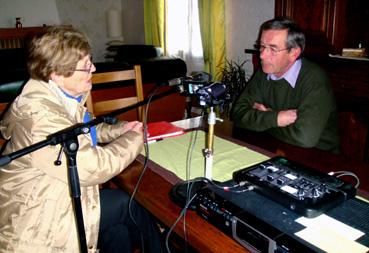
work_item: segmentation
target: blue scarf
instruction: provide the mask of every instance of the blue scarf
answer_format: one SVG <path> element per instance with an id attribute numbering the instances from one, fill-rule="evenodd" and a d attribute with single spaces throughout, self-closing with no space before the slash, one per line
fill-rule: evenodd
<path id="1" fill-rule="evenodd" d="M 90 133 L 92 141 L 92 146 L 96 146 L 97 144 L 97 140 L 96 127 L 94 126 L 93 125 L 90 129 Z M 77 97 L 75 97 L 66 93 L 66 92 L 61 89 L 62 91 L 66 96 L 67 97 L 75 100 L 79 103 L 80 103 L 83 97 L 82 95 Z M 90 113 L 86 111 L 83 118 L 83 123 L 89 122 L 91 120 Z"/>

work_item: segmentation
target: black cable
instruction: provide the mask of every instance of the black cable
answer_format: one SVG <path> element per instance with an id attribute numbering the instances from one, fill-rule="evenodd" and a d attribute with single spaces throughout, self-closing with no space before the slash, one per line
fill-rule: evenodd
<path id="1" fill-rule="evenodd" d="M 166 245 L 166 248 L 168 252 L 169 253 L 171 252 L 169 248 L 169 237 L 172 232 L 174 229 L 176 225 L 185 214 L 191 202 L 196 198 L 197 194 L 196 192 L 193 197 L 190 200 L 182 209 L 179 216 L 178 216 L 176 220 L 171 227 L 170 227 L 168 232 L 167 233 L 165 241 Z"/>
<path id="2" fill-rule="evenodd" d="M 145 109 L 145 116 L 143 122 L 143 134 L 144 144 L 145 156 L 143 168 L 140 174 L 136 184 L 130 197 L 128 205 L 128 209 L 129 215 L 133 222 L 136 226 L 140 232 L 141 239 L 142 253 L 144 253 L 145 252 L 144 247 L 144 240 L 143 235 L 141 229 L 138 225 L 132 213 L 132 202 L 138 190 L 140 184 L 142 180 L 144 173 L 146 172 L 147 166 L 149 159 L 149 150 L 147 142 L 147 122 L 148 112 L 149 106 L 153 97 L 157 92 L 160 88 L 161 87 L 157 87 L 148 97 L 147 103 Z"/>
<path id="3" fill-rule="evenodd" d="M 357 190 L 360 184 L 360 180 L 356 174 L 352 172 L 348 171 L 333 171 L 328 173 L 329 175 L 337 177 L 337 178 L 345 176 L 350 176 L 355 178 L 356 182 L 355 186 L 354 186 Z"/>
<path id="4" fill-rule="evenodd" d="M 191 132 L 194 133 L 194 137 L 191 133 L 191 137 L 190 143 L 192 143 L 192 145 L 190 145 L 187 152 L 186 167 L 186 180 L 189 180 L 190 177 L 191 165 L 193 151 L 197 140 L 198 134 L 198 130 Z M 192 188 L 193 184 L 187 184 L 186 195 L 186 200 L 185 205 L 189 206 L 192 200 L 191 201 L 191 196 Z M 183 230 L 185 246 L 185 252 L 187 252 L 187 240 L 186 221 L 186 211 L 183 215 Z"/>

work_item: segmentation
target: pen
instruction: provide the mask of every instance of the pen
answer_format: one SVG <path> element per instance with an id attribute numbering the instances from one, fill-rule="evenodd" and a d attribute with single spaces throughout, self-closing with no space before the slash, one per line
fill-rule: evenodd
<path id="1" fill-rule="evenodd" d="M 147 144 L 150 144 L 163 140 L 163 138 L 158 138 L 160 139 L 156 139 L 147 141 Z"/>

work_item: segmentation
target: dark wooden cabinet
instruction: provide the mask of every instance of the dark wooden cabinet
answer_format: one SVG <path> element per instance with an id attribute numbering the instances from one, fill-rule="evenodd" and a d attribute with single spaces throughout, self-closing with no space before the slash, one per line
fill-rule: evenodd
<path id="1" fill-rule="evenodd" d="M 33 37 L 42 33 L 46 30 L 47 26 L 44 26 L 40 27 L 36 27 L 14 28 L 0 28 L 0 49 L 18 48 L 22 48 L 26 46 L 26 45 L 32 38 Z"/>
<path id="2" fill-rule="evenodd" d="M 331 52 L 339 49 L 334 48 L 335 45 L 340 44 L 338 41 L 336 29 L 340 27 L 337 23 L 338 22 L 335 18 L 337 7 L 337 2 L 334 0 L 328 0 L 324 1 L 320 0 L 276 0 L 275 7 L 275 16 L 286 16 L 292 19 L 301 26 L 301 28 L 305 31 L 307 43 L 306 52 L 310 54 L 316 54 L 322 52 Z"/>
<path id="3" fill-rule="evenodd" d="M 363 47 L 369 48 L 369 1 L 365 0 L 277 0 L 275 2 L 275 16 L 286 16 L 291 18 L 297 22 L 305 32 L 307 41 L 306 54 L 310 55 L 341 54 L 343 48 L 358 48 L 359 44 Z"/>

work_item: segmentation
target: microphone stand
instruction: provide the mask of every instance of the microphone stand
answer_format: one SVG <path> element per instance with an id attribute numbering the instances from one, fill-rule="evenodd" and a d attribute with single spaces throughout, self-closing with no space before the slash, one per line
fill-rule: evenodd
<path id="1" fill-rule="evenodd" d="M 212 180 L 212 174 L 213 156 L 213 152 L 214 132 L 214 127 L 216 123 L 216 120 L 222 121 L 221 119 L 217 118 L 213 107 L 210 107 L 210 112 L 208 116 L 208 128 L 207 143 L 206 147 L 203 151 L 205 158 L 205 177 L 210 180 Z"/>
<path id="2" fill-rule="evenodd" d="M 113 118 L 118 115 L 148 103 L 149 99 L 144 100 L 124 108 L 119 109 L 105 115 L 101 115 L 90 121 L 85 123 L 79 123 L 47 136 L 45 140 L 41 141 L 30 146 L 6 155 L 0 157 L 0 167 L 8 164 L 13 160 L 49 145 L 54 145 L 61 144 L 64 148 L 67 157 L 68 165 L 68 178 L 74 211 L 77 225 L 80 249 L 82 253 L 87 253 L 87 245 L 84 225 L 82 209 L 80 198 L 81 194 L 80 185 L 77 167 L 77 161 L 76 156 L 79 146 L 78 140 L 77 136 L 81 134 L 88 134 L 91 127 L 104 122 L 110 124 L 114 124 L 118 122 Z M 150 98 L 153 101 L 178 91 L 175 87 Z"/>
<path id="3" fill-rule="evenodd" d="M 172 201 L 181 207 L 188 206 L 188 208 L 193 210 L 196 209 L 196 203 L 192 202 L 193 203 L 187 203 L 187 200 L 190 200 L 197 192 L 199 190 L 207 185 L 207 182 L 203 181 L 197 181 L 190 180 L 178 183 L 171 188 L 169 195 Z M 206 147 L 203 152 L 205 159 L 205 167 L 204 174 L 206 179 L 212 180 L 213 151 L 214 135 L 214 127 L 216 123 L 216 120 L 223 121 L 216 117 L 213 106 L 212 106 L 208 115 L 208 130 L 206 143 Z"/>

